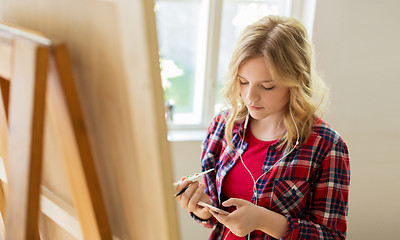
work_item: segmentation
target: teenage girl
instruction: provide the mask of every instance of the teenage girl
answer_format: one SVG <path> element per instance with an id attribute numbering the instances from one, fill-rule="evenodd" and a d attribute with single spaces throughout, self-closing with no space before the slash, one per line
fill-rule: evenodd
<path id="1" fill-rule="evenodd" d="M 304 27 L 297 19 L 285 17 L 267 16 L 247 27 L 240 36 L 229 66 L 229 73 L 225 86 L 225 97 L 229 108 L 214 118 L 207 131 L 207 136 L 202 145 L 201 166 L 203 171 L 215 169 L 205 175 L 203 182 L 192 184 L 177 200 L 183 208 L 187 209 L 195 220 L 213 229 L 209 239 L 255 239 L 345 239 L 346 235 L 350 176 L 348 152 L 346 144 L 338 133 L 317 115 L 321 100 L 315 101 L 318 95 L 323 95 L 323 83 L 314 72 L 311 47 Z M 199 200 L 228 211 L 228 215 L 219 214 L 206 207 L 198 205 Z M 177 193 L 188 185 L 190 181 L 185 181 L 176 186 Z"/>

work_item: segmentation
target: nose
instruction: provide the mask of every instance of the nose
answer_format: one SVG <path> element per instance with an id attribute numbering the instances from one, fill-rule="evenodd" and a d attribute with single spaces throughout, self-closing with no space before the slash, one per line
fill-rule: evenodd
<path id="1" fill-rule="evenodd" d="M 247 100 L 248 101 L 250 105 L 254 105 L 256 101 L 257 102 L 260 98 L 260 95 L 258 91 L 255 86 L 253 86 L 250 84 L 247 88 L 246 96 Z"/>

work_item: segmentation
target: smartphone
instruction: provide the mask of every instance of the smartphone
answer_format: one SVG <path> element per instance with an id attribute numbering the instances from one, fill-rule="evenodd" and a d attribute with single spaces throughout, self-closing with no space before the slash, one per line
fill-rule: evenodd
<path id="1" fill-rule="evenodd" d="M 228 212 L 218 208 L 206 203 L 200 201 L 199 200 L 198 205 L 205 207 L 207 207 L 211 210 L 217 213 L 225 215 L 231 214 Z"/>

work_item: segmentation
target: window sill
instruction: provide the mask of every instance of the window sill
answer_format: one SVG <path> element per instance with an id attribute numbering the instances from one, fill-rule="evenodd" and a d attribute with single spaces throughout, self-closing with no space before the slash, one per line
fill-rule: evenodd
<path id="1" fill-rule="evenodd" d="M 168 133 L 168 141 L 172 142 L 187 141 L 203 141 L 206 136 L 206 131 L 205 129 L 203 130 L 169 130 Z"/>

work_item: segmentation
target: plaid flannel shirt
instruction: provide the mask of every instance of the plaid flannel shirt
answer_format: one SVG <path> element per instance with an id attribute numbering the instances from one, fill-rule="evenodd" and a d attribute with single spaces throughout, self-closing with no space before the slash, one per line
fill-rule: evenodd
<path id="1" fill-rule="evenodd" d="M 347 226 L 346 219 L 348 212 L 348 195 L 350 180 L 349 160 L 347 147 L 342 138 L 326 123 L 320 119 L 316 119 L 310 137 L 257 182 L 258 196 L 258 204 L 285 216 L 288 221 L 287 231 L 281 239 L 345 239 Z M 217 170 L 206 175 L 204 181 L 206 185 L 205 193 L 209 195 L 213 205 L 223 209 L 222 202 L 226 200 L 221 192 L 222 183 L 225 176 L 238 160 L 240 155 L 246 150 L 247 144 L 244 140 L 242 148 L 240 148 L 244 129 L 244 121 L 235 123 L 233 130 L 233 143 L 235 150 L 229 148 L 224 138 L 225 122 L 224 118 L 221 114 L 215 117 L 208 129 L 207 136 L 202 144 L 201 166 L 203 171 L 213 168 Z M 209 240 L 221 240 L 223 236 L 224 226 L 214 219 L 202 220 L 191 214 L 194 219 L 207 227 L 214 228 L 210 236 Z M 278 148 L 275 143 L 268 150 L 263 167 L 263 172 L 267 170 L 287 152 L 282 148 Z M 256 234 L 252 232 L 250 239 L 254 240 L 269 239 L 275 239 L 265 234 Z M 256 199 L 254 195 L 252 201 L 254 204 Z"/>

